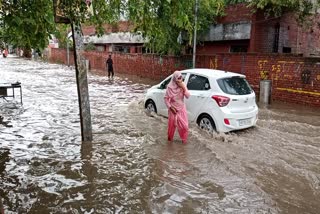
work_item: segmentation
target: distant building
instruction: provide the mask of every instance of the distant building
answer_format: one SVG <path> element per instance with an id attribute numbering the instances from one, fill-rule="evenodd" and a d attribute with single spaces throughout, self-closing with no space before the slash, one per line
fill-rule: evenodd
<path id="1" fill-rule="evenodd" d="M 87 45 L 91 43 L 95 46 L 96 51 L 107 52 L 112 53 L 112 52 L 135 53 L 141 53 L 145 52 L 144 44 L 146 41 L 140 34 L 136 33 L 131 33 L 133 26 L 127 21 L 120 21 L 117 26 L 104 24 L 105 34 L 100 37 L 97 36 L 94 26 L 86 26 L 82 28 L 84 36 L 84 44 Z"/>
<path id="2" fill-rule="evenodd" d="M 252 9 L 243 4 L 235 4 L 226 8 L 226 16 L 219 19 L 217 24 L 213 24 L 211 25 L 208 33 L 200 36 L 199 40 L 201 41 L 197 48 L 197 54 L 210 54 L 226 52 L 239 52 L 272 53 L 287 53 L 300 54 L 304 56 L 311 56 L 320 55 L 320 44 L 319 40 L 320 34 L 320 20 L 318 15 L 312 16 L 313 20 L 310 23 L 299 26 L 293 15 L 289 13 L 277 18 L 265 16 L 264 11 L 259 10 L 253 14 Z"/>
<path id="3" fill-rule="evenodd" d="M 294 17 L 294 15 L 289 13 L 277 18 L 273 17 L 266 17 L 264 11 L 260 10 L 255 12 L 244 3 L 229 5 L 225 10 L 226 16 L 219 18 L 216 24 L 212 24 L 206 34 L 202 35 L 198 35 L 197 55 L 211 55 L 217 53 L 233 53 L 237 52 L 258 53 L 287 53 L 298 54 L 304 56 L 320 56 L 320 20 L 319 15 L 312 16 L 313 20 L 306 24 L 300 26 Z M 146 52 L 144 45 L 146 41 L 140 34 L 135 34 L 131 33 L 134 26 L 127 21 L 122 21 L 115 25 L 104 25 L 105 33 L 102 37 L 97 37 L 94 26 L 89 26 L 83 27 L 84 39 L 84 44 L 94 44 L 96 51 L 107 52 L 144 53 Z M 192 48 L 187 45 L 185 53 L 192 54 Z"/>
<path id="4" fill-rule="evenodd" d="M 48 48 L 59 48 L 59 42 L 57 38 L 53 35 L 52 34 L 50 40 L 49 38 L 49 43 Z"/>

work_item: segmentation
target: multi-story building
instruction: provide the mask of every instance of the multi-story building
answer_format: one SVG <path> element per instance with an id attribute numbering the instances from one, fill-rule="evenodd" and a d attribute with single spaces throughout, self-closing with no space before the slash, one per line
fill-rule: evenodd
<path id="1" fill-rule="evenodd" d="M 235 4 L 226 8 L 226 16 L 219 19 L 217 23 L 211 25 L 208 33 L 200 37 L 201 41 L 197 48 L 197 54 L 209 54 L 231 52 L 266 53 L 287 53 L 300 54 L 306 57 L 320 55 L 320 19 L 318 14 L 311 17 L 303 23 L 299 24 L 296 19 L 294 14 L 288 13 L 276 18 L 265 15 L 264 11 L 258 10 L 255 12 L 244 4 Z"/>

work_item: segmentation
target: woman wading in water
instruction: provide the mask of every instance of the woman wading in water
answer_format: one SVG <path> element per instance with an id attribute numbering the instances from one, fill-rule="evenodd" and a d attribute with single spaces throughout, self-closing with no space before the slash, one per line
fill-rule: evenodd
<path id="1" fill-rule="evenodd" d="M 189 129 L 188 124 L 188 119 L 186 107 L 184 101 L 184 97 L 189 98 L 190 94 L 186 86 L 183 81 L 183 77 L 182 76 L 181 71 L 175 71 L 172 77 L 170 82 L 167 87 L 166 93 L 164 99 L 165 99 L 165 103 L 168 109 L 168 141 L 172 141 L 173 139 L 176 128 L 177 128 L 181 139 L 183 144 L 187 143 L 188 133 Z"/>

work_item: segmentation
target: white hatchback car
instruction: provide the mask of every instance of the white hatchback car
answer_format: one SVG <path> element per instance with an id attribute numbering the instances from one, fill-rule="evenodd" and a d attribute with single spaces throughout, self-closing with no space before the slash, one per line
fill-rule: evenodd
<path id="1" fill-rule="evenodd" d="M 254 92 L 243 75 L 235 73 L 218 70 L 208 69 L 199 69 L 189 69 L 181 71 L 186 85 L 190 93 L 190 97 L 185 100 L 189 122 L 195 122 L 203 129 L 209 131 L 226 132 L 248 128 L 256 125 L 258 114 L 258 107 L 256 103 Z M 145 107 L 148 111 L 153 111 L 158 114 L 167 117 L 168 115 L 168 110 L 165 104 L 164 99 L 166 88 L 171 79 L 172 74 L 160 83 L 148 89 L 144 99 Z"/>

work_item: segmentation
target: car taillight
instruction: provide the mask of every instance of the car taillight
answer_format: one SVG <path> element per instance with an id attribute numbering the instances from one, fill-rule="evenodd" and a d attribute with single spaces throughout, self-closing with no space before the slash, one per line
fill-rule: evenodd
<path id="1" fill-rule="evenodd" d="M 225 118 L 224 121 L 224 122 L 226 125 L 230 125 L 230 121 L 229 120 Z"/>
<path id="2" fill-rule="evenodd" d="M 215 95 L 211 97 L 217 102 L 217 103 L 220 107 L 224 107 L 225 106 L 229 103 L 230 99 L 230 98 L 223 96 Z"/>

